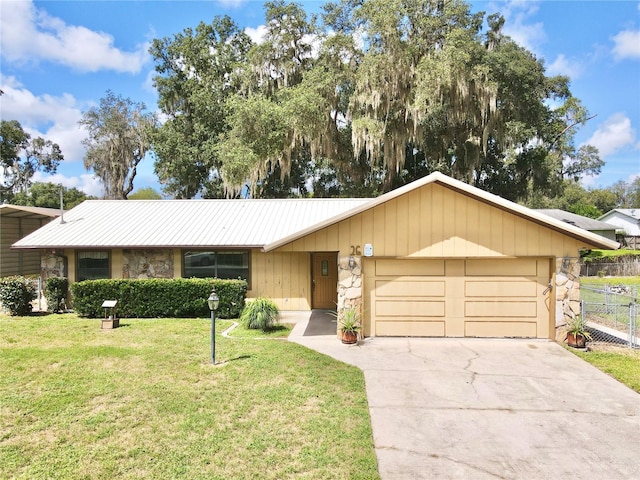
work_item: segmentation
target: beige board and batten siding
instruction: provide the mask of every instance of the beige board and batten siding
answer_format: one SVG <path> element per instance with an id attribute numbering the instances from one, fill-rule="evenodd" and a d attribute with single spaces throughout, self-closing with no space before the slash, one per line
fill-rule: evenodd
<path id="1" fill-rule="evenodd" d="M 276 303 L 280 310 L 290 311 L 311 310 L 311 295 L 310 258 L 307 252 L 298 252 L 288 253 L 276 252 L 264 253 L 254 249 L 251 254 L 251 288 L 247 293 L 247 299 L 251 299 L 263 296 L 268 297 Z"/>
<path id="2" fill-rule="evenodd" d="M 363 263 L 364 335 L 459 336 L 505 336 L 550 338 L 553 334 L 554 310 L 553 291 L 544 293 L 555 272 L 555 258 L 576 257 L 580 249 L 590 244 L 548 225 L 519 215 L 509 210 L 436 183 L 429 183 L 281 246 L 276 251 L 286 252 L 307 251 L 338 251 L 341 257 L 351 255 L 355 246 L 373 245 L 373 257 Z M 389 276 L 381 285 L 383 292 L 400 292 L 404 289 L 422 289 L 425 293 L 408 302 L 382 302 L 377 312 L 372 304 L 371 292 L 376 289 L 375 282 Z M 376 270 L 377 260 L 385 261 L 380 264 L 395 271 L 394 275 L 377 275 Z M 405 320 L 388 320 L 394 315 Z M 388 314 L 396 307 L 396 314 Z M 423 263 L 430 258 L 433 263 Z"/>
<path id="3" fill-rule="evenodd" d="M 372 244 L 375 257 L 412 258 L 518 257 L 575 257 L 586 243 L 550 228 L 434 183 L 430 183 L 421 187 L 279 247 L 276 251 L 289 252 L 337 251 L 342 255 L 350 255 L 351 246 Z"/>

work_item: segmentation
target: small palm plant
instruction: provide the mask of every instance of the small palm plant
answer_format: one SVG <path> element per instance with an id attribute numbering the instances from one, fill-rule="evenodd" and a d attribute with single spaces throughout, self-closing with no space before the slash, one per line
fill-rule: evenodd
<path id="1" fill-rule="evenodd" d="M 259 297 L 246 305 L 241 314 L 240 321 L 246 329 L 260 329 L 265 332 L 275 327 L 279 321 L 280 313 L 276 304 L 270 299 L 266 297 Z"/>
<path id="2" fill-rule="evenodd" d="M 342 334 L 342 343 L 352 344 L 357 342 L 358 333 L 361 329 L 359 312 L 354 308 L 344 308 L 342 312 L 341 318 L 339 322 L 339 327 Z"/>

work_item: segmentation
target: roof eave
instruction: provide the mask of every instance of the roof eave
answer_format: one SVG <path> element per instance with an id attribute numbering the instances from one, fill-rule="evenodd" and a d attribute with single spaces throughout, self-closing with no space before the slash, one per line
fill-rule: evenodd
<path id="1" fill-rule="evenodd" d="M 100 245 L 64 244 L 56 245 L 52 244 L 48 245 L 19 245 L 19 241 L 11 246 L 11 249 L 21 250 L 25 250 L 29 249 L 33 250 L 38 249 L 46 250 L 71 249 L 102 250 L 109 249 L 160 249 L 164 248 L 179 249 L 197 249 L 202 250 L 206 249 L 243 250 L 249 249 L 250 250 L 261 249 L 265 246 L 263 244 L 255 245 L 245 245 L 241 244 L 235 245 L 153 245 Z"/>

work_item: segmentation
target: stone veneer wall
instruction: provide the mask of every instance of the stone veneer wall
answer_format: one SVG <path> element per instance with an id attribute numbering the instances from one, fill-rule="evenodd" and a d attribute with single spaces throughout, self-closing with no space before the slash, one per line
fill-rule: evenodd
<path id="1" fill-rule="evenodd" d="M 43 282 L 52 277 L 68 277 L 68 274 L 65 270 L 66 261 L 65 257 L 56 254 L 52 251 L 46 251 L 41 257 L 41 274 Z"/>
<path id="2" fill-rule="evenodd" d="M 173 278 L 174 270 L 173 251 L 170 249 L 151 249 L 147 250 L 129 249 L 124 249 L 123 253 L 122 278 L 142 279 L 155 278 Z"/>
<path id="3" fill-rule="evenodd" d="M 561 326 L 573 319 L 581 313 L 580 292 L 580 269 L 579 258 L 564 257 L 556 259 L 556 326 Z"/>
<path id="4" fill-rule="evenodd" d="M 349 264 L 350 256 L 343 256 L 338 259 L 338 300 L 337 304 L 338 322 L 342 319 L 342 312 L 346 309 L 355 309 L 361 314 L 362 302 L 362 277 L 361 256 L 354 256 L 354 265 L 352 269 Z"/>

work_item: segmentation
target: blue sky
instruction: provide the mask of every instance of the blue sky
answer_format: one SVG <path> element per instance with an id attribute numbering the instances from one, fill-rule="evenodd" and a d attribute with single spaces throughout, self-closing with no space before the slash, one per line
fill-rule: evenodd
<path id="1" fill-rule="evenodd" d="M 262 2 L 243 0 L 179 1 L 64 1 L 0 0 L 0 88 L 5 92 L 0 98 L 0 113 L 3 120 L 18 120 L 29 134 L 43 136 L 61 145 L 65 159 L 54 176 L 38 174 L 35 180 L 58 183 L 100 196 L 100 185 L 82 165 L 84 150 L 81 144 L 84 134 L 77 124 L 83 112 L 96 105 L 108 89 L 136 101 L 143 101 L 150 110 L 155 110 L 157 97 L 152 85 L 154 63 L 146 51 L 152 39 L 171 36 L 202 21 L 209 22 L 218 14 L 227 14 L 257 40 L 264 20 Z M 595 117 L 575 137 L 578 144 L 589 143 L 597 146 L 606 163 L 599 177 L 585 179 L 583 185 L 591 187 L 607 187 L 620 180 L 629 181 L 640 175 L 640 1 L 557 1 L 553 0 L 503 1 L 471 1 L 473 11 L 501 12 L 507 20 L 503 31 L 544 60 L 548 74 L 567 74 L 571 79 L 572 91 Z M 153 171 L 153 161 L 147 157 L 139 167 L 136 189 L 149 186 L 161 191 Z M 323 1 L 300 1 L 309 11 L 317 11 Z"/>

